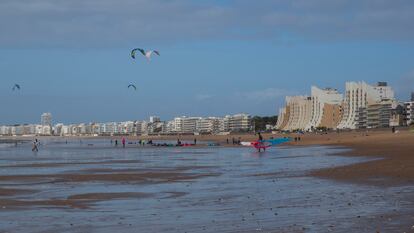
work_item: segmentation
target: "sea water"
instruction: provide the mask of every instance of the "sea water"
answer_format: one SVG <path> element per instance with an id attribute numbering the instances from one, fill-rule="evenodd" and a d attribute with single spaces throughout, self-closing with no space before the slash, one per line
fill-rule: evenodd
<path id="1" fill-rule="evenodd" d="M 414 186 L 386 188 L 360 184 L 345 183 L 311 177 L 308 172 L 316 169 L 347 165 L 368 160 L 367 158 L 344 157 L 335 155 L 348 149 L 318 146 L 302 147 L 274 147 L 261 154 L 249 147 L 155 147 L 130 144 L 125 148 L 111 144 L 109 140 L 84 140 L 52 140 L 42 141 L 38 152 L 32 152 L 30 143 L 0 147 L 0 177 L 17 175 L 44 176 L 41 180 L 21 179 L 0 179 L 0 188 L 37 190 L 33 193 L 0 196 L 0 199 L 29 200 L 44 200 L 65 199 L 72 195 L 94 193 L 146 193 L 152 196 L 141 198 L 127 197 L 93 202 L 86 208 L 46 205 L 32 205 L 0 208 L 0 232 L 205 232 L 376 232 L 398 232 L 402 229 L 411 230 Z M 178 170 L 185 174 L 202 175 L 195 179 L 161 182 L 155 179 L 144 182 L 125 182 L 94 180 L 82 182 L 76 182 L 48 179 L 49 175 L 84 174 L 146 171 L 167 172 Z"/>

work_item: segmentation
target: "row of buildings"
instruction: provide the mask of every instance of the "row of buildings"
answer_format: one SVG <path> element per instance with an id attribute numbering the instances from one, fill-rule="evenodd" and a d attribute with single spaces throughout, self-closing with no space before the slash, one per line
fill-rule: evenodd
<path id="1" fill-rule="evenodd" d="M 284 131 L 294 131 L 298 130 L 305 131 L 312 131 L 318 129 L 351 129 L 374 128 L 381 128 L 393 126 L 404 126 L 414 123 L 414 93 L 410 101 L 404 102 L 399 102 L 395 99 L 393 89 L 384 82 L 379 82 L 375 85 L 370 85 L 364 82 L 346 82 L 345 95 L 332 88 L 321 89 L 315 86 L 311 87 L 311 96 L 290 96 L 286 97 L 286 105 L 279 110 L 279 117 L 276 125 L 276 129 Z"/>
<path id="2" fill-rule="evenodd" d="M 7 126 L 0 126 L 0 135 L 6 136 L 17 135 L 42 135 L 71 136 L 88 135 L 101 136 L 124 135 L 155 135 L 186 134 L 225 134 L 233 132 L 247 132 L 253 130 L 253 126 L 251 116 L 247 114 L 228 115 L 224 117 L 177 117 L 169 121 L 161 121 L 159 117 L 155 116 L 151 116 L 149 121 L 141 121 L 137 120 L 133 121 L 98 123 L 90 123 L 72 124 L 66 125 L 61 123 L 52 125 L 52 117 L 50 113 L 44 113 L 41 117 L 41 124 L 30 124 Z"/>

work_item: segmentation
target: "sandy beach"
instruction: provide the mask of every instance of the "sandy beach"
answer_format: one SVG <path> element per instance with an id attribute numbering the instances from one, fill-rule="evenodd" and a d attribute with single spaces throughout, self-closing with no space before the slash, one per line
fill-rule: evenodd
<path id="1" fill-rule="evenodd" d="M 277 137 L 301 137 L 300 141 L 293 141 L 260 154 L 253 149 L 232 144 L 232 138 L 243 141 L 254 141 L 258 136 L 248 135 L 196 136 L 199 145 L 185 148 L 175 147 L 141 147 L 135 144 L 127 144 L 125 149 L 111 145 L 110 138 L 71 137 L 67 138 L 39 137 L 42 144 L 38 153 L 30 153 L 30 143 L 21 142 L 22 138 L 7 138 L 9 145 L 0 151 L 0 217 L 4 232 L 26 232 L 29 228 L 44 232 L 65 231 L 85 232 L 93 229 L 102 232 L 134 232 L 139 229 L 149 232 L 318 232 L 402 232 L 411 230 L 413 218 L 414 146 L 414 133 L 404 129 L 394 134 L 387 130 L 319 134 L 264 134 L 264 138 Z M 51 215 L 56 216 L 54 226 L 38 225 Z M 155 142 L 163 140 L 175 141 L 177 136 L 162 137 L 147 137 Z M 195 136 L 179 136 L 183 142 L 192 142 Z M 208 147 L 207 142 L 221 143 L 220 147 Z M 128 137 L 128 142 L 134 142 L 144 137 Z M 97 224 L 98 219 L 105 219 L 105 224 Z M 13 140 L 19 140 L 18 146 L 14 145 Z"/>
<path id="2" fill-rule="evenodd" d="M 301 141 L 287 143 L 288 146 L 311 146 L 320 145 L 331 146 L 350 149 L 349 151 L 341 152 L 340 155 L 347 156 L 353 156 L 377 158 L 377 160 L 346 166 L 341 166 L 312 172 L 311 175 L 319 177 L 351 182 L 363 182 L 378 185 L 387 185 L 410 184 L 414 184 L 414 133 L 405 128 L 393 134 L 390 129 L 354 131 L 335 133 L 337 132 L 330 132 L 326 134 L 263 134 L 265 138 L 276 137 L 300 137 Z M 239 137 L 243 141 L 252 141 L 257 139 L 258 136 L 242 134 L 240 135 L 234 135 L 210 136 L 212 135 L 197 136 L 197 140 L 212 141 L 217 142 L 224 146 L 231 146 L 232 138 L 238 139 Z M 191 141 L 195 136 L 184 136 L 180 139 Z M 160 137 L 164 139 L 174 140 L 177 137 Z M 155 140 L 161 138 L 157 137 L 151 137 Z M 229 138 L 230 144 L 226 143 Z"/>
<path id="3" fill-rule="evenodd" d="M 351 131 L 338 133 L 332 132 L 325 134 L 270 134 L 263 134 L 264 138 L 276 137 L 301 137 L 301 141 L 287 143 L 283 146 L 311 146 L 320 145 L 331 146 L 351 149 L 348 151 L 339 154 L 345 156 L 357 156 L 377 158 L 377 160 L 347 166 L 343 166 L 315 171 L 311 173 L 311 175 L 323 178 L 352 182 L 364 182 L 377 185 L 387 185 L 410 184 L 414 183 L 414 132 L 404 128 L 396 133 L 392 133 L 390 129 L 376 130 Z M 244 141 L 252 141 L 257 139 L 257 136 L 253 134 L 236 134 L 234 135 L 210 135 L 150 136 L 126 137 L 130 141 L 136 141 L 140 139 L 151 140 L 166 140 L 175 141 L 178 139 L 192 143 L 195 138 L 200 142 L 214 142 L 226 147 L 233 147 L 232 139 Z M 0 139 L 11 143 L 14 140 L 31 140 L 35 137 L 4 137 Z M 68 137 L 65 139 L 75 140 L 92 139 L 97 137 Z M 119 139 L 123 137 L 102 137 L 108 140 L 114 139 Z M 40 137 L 40 139 L 52 139 L 57 137 Z M 59 140 L 64 140 L 65 138 L 58 137 Z"/>

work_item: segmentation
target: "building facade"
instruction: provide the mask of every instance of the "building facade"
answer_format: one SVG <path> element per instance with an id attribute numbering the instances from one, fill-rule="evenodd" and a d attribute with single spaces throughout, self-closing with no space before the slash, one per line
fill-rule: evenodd
<path id="1" fill-rule="evenodd" d="M 364 113 L 359 113 L 359 111 L 366 109 L 369 104 L 376 104 L 385 101 L 394 99 L 394 93 L 391 87 L 390 87 L 384 82 L 379 82 L 376 86 L 372 86 L 364 82 L 346 82 L 346 88 L 345 97 L 343 105 L 343 112 L 342 119 L 337 128 L 344 129 L 355 129 L 359 127 L 359 119 L 364 116 Z"/>

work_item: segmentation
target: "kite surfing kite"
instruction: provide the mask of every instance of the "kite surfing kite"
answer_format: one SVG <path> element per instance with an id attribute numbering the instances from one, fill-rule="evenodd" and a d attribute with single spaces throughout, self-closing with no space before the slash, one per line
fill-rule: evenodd
<path id="1" fill-rule="evenodd" d="M 137 89 L 135 85 L 134 84 L 130 84 L 129 83 L 128 88 L 132 88 L 131 87 L 136 91 Z"/>
<path id="2" fill-rule="evenodd" d="M 264 150 L 270 147 L 274 146 L 291 141 L 291 139 L 289 138 L 277 138 L 275 139 L 262 140 L 258 140 L 251 142 L 241 142 L 240 144 L 243 146 L 251 146 L 255 148 L 260 151 L 262 149 Z"/>
<path id="3" fill-rule="evenodd" d="M 146 57 L 148 61 L 149 61 L 152 55 L 152 54 L 156 54 L 156 55 L 160 56 L 160 53 L 158 51 L 154 50 L 150 50 L 146 51 L 144 49 L 138 48 L 136 48 L 131 51 L 131 56 L 134 60 L 136 58 L 136 54 L 138 50 L 142 55 Z"/>
<path id="4" fill-rule="evenodd" d="M 21 88 L 19 84 L 15 84 L 12 89 L 14 91 L 17 89 L 18 90 L 22 89 Z"/>

